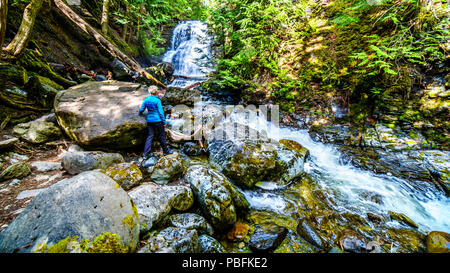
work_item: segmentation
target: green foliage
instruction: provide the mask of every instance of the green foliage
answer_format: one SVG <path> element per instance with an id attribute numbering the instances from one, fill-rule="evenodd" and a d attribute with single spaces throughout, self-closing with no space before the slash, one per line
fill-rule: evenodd
<path id="1" fill-rule="evenodd" d="M 203 2 L 199 0 L 175 0 L 171 1 L 167 0 L 120 0 L 116 9 L 112 12 L 112 16 L 115 23 L 122 25 L 126 25 L 136 30 L 137 39 L 140 43 L 143 49 L 142 54 L 151 56 L 157 54 L 161 54 L 165 48 L 160 48 L 166 41 L 162 36 L 163 30 L 168 27 L 173 26 L 181 20 L 200 20 L 205 18 L 207 9 L 203 6 Z"/>
<path id="2" fill-rule="evenodd" d="M 87 253 L 125 253 L 129 252 L 129 247 L 122 244 L 119 240 L 119 235 L 106 232 L 101 234 L 96 237 L 91 241 L 87 239 L 80 240 L 78 236 L 68 237 L 50 246 L 43 244 L 38 247 L 34 252 L 37 253 L 70 253 L 71 251 Z"/>
<path id="3" fill-rule="evenodd" d="M 208 19 L 222 47 L 218 56 L 215 80 L 222 87 L 228 86 L 242 89 L 249 94 L 263 92 L 273 99 L 282 103 L 283 110 L 290 111 L 315 99 L 322 101 L 331 94 L 343 96 L 357 93 L 381 96 L 388 87 L 396 84 L 396 78 L 400 71 L 406 67 L 414 67 L 425 70 L 446 60 L 449 36 L 449 21 L 447 1 L 431 0 L 354 0 L 317 1 L 303 0 L 292 1 L 284 0 L 216 0 L 211 7 Z"/>

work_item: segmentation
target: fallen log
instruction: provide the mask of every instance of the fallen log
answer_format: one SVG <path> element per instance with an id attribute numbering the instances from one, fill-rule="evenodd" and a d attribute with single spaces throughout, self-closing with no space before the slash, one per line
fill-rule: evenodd
<path id="1" fill-rule="evenodd" d="M 143 69 L 137 62 L 133 60 L 125 54 L 113 44 L 86 22 L 68 6 L 61 0 L 54 0 L 55 5 L 60 9 L 63 14 L 81 29 L 85 32 L 90 35 L 106 50 L 113 56 L 117 58 L 132 69 L 157 85 L 165 89 L 167 88 L 166 86 Z"/>

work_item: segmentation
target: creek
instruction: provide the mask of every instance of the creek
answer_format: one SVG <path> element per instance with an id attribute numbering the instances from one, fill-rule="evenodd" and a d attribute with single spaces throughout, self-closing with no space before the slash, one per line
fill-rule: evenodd
<path id="1" fill-rule="evenodd" d="M 428 232 L 434 230 L 450 232 L 450 198 L 429 183 L 418 181 L 409 181 L 390 175 L 380 175 L 372 172 L 359 169 L 349 164 L 343 163 L 341 159 L 342 156 L 334 144 L 325 144 L 313 141 L 306 130 L 301 130 L 287 127 L 279 128 L 269 122 L 267 129 L 268 135 L 272 136 L 276 135 L 278 139 L 290 139 L 299 143 L 310 151 L 310 156 L 305 165 L 305 172 L 317 183 L 319 188 L 332 200 L 333 210 L 338 213 L 349 213 L 356 214 L 366 219 L 368 213 L 385 215 L 389 218 L 388 210 L 404 214 L 417 223 L 421 232 Z M 209 73 L 213 71 L 212 56 L 212 46 L 213 38 L 208 32 L 207 23 L 200 21 L 186 21 L 178 24 L 174 30 L 172 37 L 171 46 L 164 56 L 162 61 L 171 62 L 175 68 L 174 75 L 179 75 L 169 86 L 184 87 L 206 80 Z M 243 191 L 253 210 L 263 210 L 285 215 L 292 213 L 292 203 L 298 202 L 283 195 L 283 189 L 270 186 L 270 182 L 264 184 L 262 188 Z M 246 122 L 245 116 L 233 115 L 229 118 L 237 119 L 242 123 Z M 399 223 L 395 221 L 387 221 L 386 226 L 398 227 Z M 206 104 L 218 103 L 204 97 Z M 249 123 L 250 127 L 258 125 Z"/>

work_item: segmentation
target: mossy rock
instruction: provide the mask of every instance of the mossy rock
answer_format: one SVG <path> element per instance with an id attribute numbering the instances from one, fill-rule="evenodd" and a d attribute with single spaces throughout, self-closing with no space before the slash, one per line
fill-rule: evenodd
<path id="1" fill-rule="evenodd" d="M 82 240 L 89 240 L 92 245 L 88 247 L 94 252 L 115 252 L 134 251 L 137 245 L 139 237 L 139 217 L 131 199 L 125 191 L 113 180 L 104 174 L 96 171 L 88 171 L 67 179 L 62 180 L 41 191 L 0 235 L 0 253 L 45 251 L 47 246 L 56 252 L 64 252 L 64 247 L 77 236 Z M 77 241 L 82 245 L 82 241 Z"/>
<path id="2" fill-rule="evenodd" d="M 427 236 L 426 240 L 427 252 L 432 253 L 450 253 L 450 234 L 444 232 L 436 231 L 431 231 Z"/>
<path id="3" fill-rule="evenodd" d="M 409 229 L 389 229 L 385 235 L 387 236 L 386 241 L 387 245 L 382 248 L 387 248 L 388 251 L 402 252 L 413 253 L 424 252 L 426 248 L 424 236 L 416 231 Z"/>
<path id="4" fill-rule="evenodd" d="M 450 253 L 450 234 L 440 231 L 433 231 L 428 234 L 426 243 L 427 245 L 427 252 L 432 253 Z"/>
<path id="5" fill-rule="evenodd" d="M 0 82 L 5 82 L 9 81 L 19 85 L 22 86 L 28 81 L 27 72 L 22 66 L 3 62 L 0 62 Z"/>
<path id="6" fill-rule="evenodd" d="M 68 237 L 48 247 L 45 243 L 41 245 L 33 252 L 38 253 L 126 253 L 130 252 L 129 246 L 123 245 L 119 240 L 119 236 L 116 234 L 112 234 L 108 232 L 99 235 L 92 240 L 84 239 L 80 240 L 78 236 Z"/>
<path id="7" fill-rule="evenodd" d="M 17 64 L 25 68 L 29 71 L 32 71 L 38 74 L 48 78 L 60 85 L 66 88 L 76 85 L 76 82 L 68 80 L 61 76 L 56 73 L 50 66 L 39 51 L 35 50 L 25 49 L 19 56 L 16 61 L 16 65 Z"/>
<path id="8" fill-rule="evenodd" d="M 63 87 L 49 79 L 41 76 L 36 75 L 31 77 L 25 87 L 25 88 L 29 93 L 29 97 L 35 99 L 43 107 L 47 109 L 53 108 L 54 101 L 55 97 L 59 90 L 63 90 Z"/>
<path id="9" fill-rule="evenodd" d="M 3 171 L 0 175 L 0 181 L 16 178 L 21 179 L 19 178 L 23 178 L 27 176 L 31 173 L 31 167 L 28 163 L 24 162 L 20 162 L 10 166 Z"/>
<path id="10" fill-rule="evenodd" d="M 62 135 L 60 129 L 53 122 L 49 122 L 44 120 L 37 120 L 26 123 L 22 123 L 17 125 L 13 128 L 14 133 L 24 140 L 31 143 L 36 144 L 41 144 L 53 140 L 60 138 Z"/>
<path id="11" fill-rule="evenodd" d="M 99 171 L 104 173 L 110 177 L 115 181 L 125 190 L 129 190 L 134 187 L 139 185 L 143 181 L 143 177 L 142 173 L 137 165 L 133 163 L 122 163 L 116 164 L 111 166 L 106 169 Z"/>
<path id="12" fill-rule="evenodd" d="M 398 213 L 390 211 L 388 211 L 389 214 L 391 219 L 405 224 L 414 228 L 418 228 L 418 225 L 408 217 L 404 214 L 402 213 Z"/>

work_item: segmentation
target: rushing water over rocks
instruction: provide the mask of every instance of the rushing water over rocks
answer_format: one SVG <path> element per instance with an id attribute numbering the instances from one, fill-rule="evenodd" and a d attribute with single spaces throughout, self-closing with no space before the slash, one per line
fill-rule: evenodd
<path id="1" fill-rule="evenodd" d="M 178 24 L 173 31 L 170 49 L 163 55 L 163 61 L 172 63 L 174 65 L 175 69 L 174 73 L 175 79 L 169 86 L 181 87 L 187 87 L 198 82 L 204 81 L 208 74 L 213 70 L 210 66 L 212 55 L 211 45 L 212 43 L 212 36 L 208 34 L 208 27 L 206 23 L 202 21 L 185 21 Z"/>
<path id="2" fill-rule="evenodd" d="M 268 136 L 278 141 L 284 139 L 294 140 L 309 150 L 310 156 L 305 163 L 304 168 L 305 175 L 302 179 L 316 186 L 311 192 L 322 198 L 316 198 L 320 204 L 320 213 L 327 212 L 328 216 L 315 216 L 318 223 L 317 229 L 323 217 L 333 218 L 329 215 L 347 215 L 342 219 L 359 218 L 362 223 L 372 223 L 366 225 L 380 234 L 384 233 L 389 234 L 388 230 L 405 228 L 405 225 L 395 220 L 395 214 L 402 214 L 418 225 L 418 231 L 422 234 L 435 230 L 450 232 L 450 198 L 440 191 L 431 183 L 411 179 L 407 180 L 388 174 L 381 175 L 370 171 L 360 169 L 343 160 L 343 156 L 334 144 L 325 144 L 312 140 L 307 131 L 286 127 L 280 128 L 265 120 L 259 119 L 257 123 L 249 123 L 244 114 L 237 113 L 221 120 L 218 125 L 228 122 L 239 122 L 259 131 L 262 122 Z M 203 80 L 212 69 L 209 65 L 211 57 L 211 38 L 207 33 L 207 27 L 206 23 L 198 21 L 181 22 L 174 30 L 171 49 L 165 54 L 164 60 L 173 63 L 175 67 L 175 74 L 180 76 L 170 85 L 180 87 L 185 87 Z M 272 219 L 277 222 L 277 217 L 283 218 L 292 223 L 291 228 L 295 226 L 308 210 L 309 202 L 297 200 L 306 194 L 304 182 L 280 187 L 270 181 L 262 181 L 256 185 L 260 188 L 246 189 L 241 189 L 250 205 L 252 215 L 269 212 L 276 216 Z M 203 105 L 215 105 L 219 108 L 226 106 L 214 100 L 203 101 Z M 169 124 L 181 121 L 181 119 L 171 119 Z M 375 217 L 381 224 L 373 225 Z M 352 223 L 348 223 L 345 227 L 353 228 Z M 368 235 L 369 239 L 374 236 Z"/>

